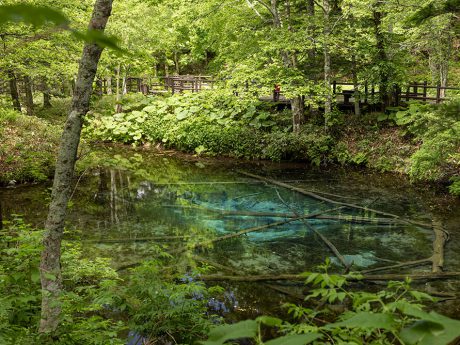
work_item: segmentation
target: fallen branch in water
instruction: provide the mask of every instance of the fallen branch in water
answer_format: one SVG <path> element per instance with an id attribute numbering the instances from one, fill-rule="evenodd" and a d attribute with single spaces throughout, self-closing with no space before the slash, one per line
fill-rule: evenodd
<path id="1" fill-rule="evenodd" d="M 200 243 L 195 244 L 192 249 L 200 248 L 214 243 L 228 239 L 237 237 L 254 232 L 259 231 L 278 226 L 304 219 L 313 218 L 319 215 L 338 210 L 344 207 L 338 207 L 340 208 L 331 209 L 318 212 L 302 216 L 296 218 L 292 218 L 284 221 L 275 222 L 260 226 L 254 227 L 239 231 L 235 233 L 229 234 L 207 241 Z"/>
<path id="2" fill-rule="evenodd" d="M 349 208 L 362 210 L 398 219 L 403 222 L 410 224 L 416 225 L 422 227 L 431 229 L 431 225 L 415 221 L 405 219 L 397 215 L 373 209 L 367 207 L 354 204 L 337 201 L 324 197 L 310 191 L 297 187 L 269 178 L 245 172 L 239 171 L 240 174 L 247 176 L 276 185 L 280 186 L 287 189 L 291 190 L 318 200 L 324 201 L 336 205 L 340 205 Z"/>
<path id="3" fill-rule="evenodd" d="M 427 264 L 432 262 L 432 257 L 428 258 L 405 262 L 398 264 L 381 267 L 360 271 L 361 273 L 366 274 L 368 273 L 381 271 L 394 269 L 406 267 L 422 265 L 423 264 Z"/>
<path id="4" fill-rule="evenodd" d="M 412 280 L 438 280 L 455 278 L 460 280 L 460 272 L 444 272 L 434 273 L 430 272 L 428 273 L 400 274 L 365 275 L 359 278 L 352 278 L 348 277 L 347 280 L 352 282 L 363 281 L 380 281 L 403 280 L 408 278 Z M 204 281 L 228 281 L 251 282 L 278 281 L 284 280 L 285 281 L 305 281 L 306 279 L 305 275 L 291 274 L 284 274 L 280 275 L 264 275 L 242 276 L 216 275 L 203 275 L 199 278 Z"/>
<path id="5" fill-rule="evenodd" d="M 131 238 L 109 239 L 97 239 L 81 240 L 81 242 L 86 243 L 122 243 L 137 242 L 160 241 L 164 241 L 183 240 L 191 238 L 191 236 L 187 235 L 183 235 L 185 236 L 159 236 L 147 237 Z"/>
<path id="6" fill-rule="evenodd" d="M 321 239 L 329 248 L 334 254 L 344 267 L 346 272 L 348 272 L 352 264 L 353 263 L 347 264 L 345 259 L 335 246 L 322 234 L 316 230 L 316 229 L 303 219 L 302 220 L 302 221 L 309 230 L 313 232 L 318 236 L 321 238 Z M 277 188 L 276 190 L 277 196 L 284 205 L 292 210 L 293 214 L 297 217 L 299 217 L 299 215 L 295 210 L 295 209 L 288 204 L 281 196 Z"/>
<path id="7" fill-rule="evenodd" d="M 211 261 L 208 259 L 198 256 L 193 256 L 193 259 L 200 262 L 205 263 L 214 267 L 214 268 L 229 272 L 235 274 L 237 274 L 242 273 L 231 267 L 225 266 L 215 262 Z M 278 292 L 292 297 L 297 299 L 304 300 L 304 295 L 296 293 L 288 289 L 274 285 L 273 285 L 266 283 L 264 285 L 273 290 Z"/>

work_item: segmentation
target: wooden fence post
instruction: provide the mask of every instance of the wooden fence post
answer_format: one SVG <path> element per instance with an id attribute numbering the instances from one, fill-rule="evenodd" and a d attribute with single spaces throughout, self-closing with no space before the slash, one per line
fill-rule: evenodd
<path id="1" fill-rule="evenodd" d="M 333 94 L 336 94 L 337 84 L 337 83 L 334 79 L 333 84 Z"/>
<path id="2" fill-rule="evenodd" d="M 436 98 L 436 104 L 439 104 L 441 100 L 441 88 L 440 84 L 438 84 L 436 90 L 437 91 Z"/>

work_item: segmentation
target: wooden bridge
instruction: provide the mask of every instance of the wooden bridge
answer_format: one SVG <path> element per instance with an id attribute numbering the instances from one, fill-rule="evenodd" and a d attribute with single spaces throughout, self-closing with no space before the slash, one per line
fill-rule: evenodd
<path id="1" fill-rule="evenodd" d="M 200 91 L 214 88 L 216 81 L 210 76 L 201 76 L 186 75 L 182 76 L 169 76 L 161 78 L 159 82 L 147 85 L 141 78 L 129 78 L 128 83 L 128 89 L 132 92 L 142 92 L 145 94 L 155 94 L 171 92 L 172 94 L 186 92 L 200 92 Z M 411 100 L 418 100 L 433 103 L 440 103 L 448 99 L 446 96 L 447 91 L 457 91 L 460 95 L 460 88 L 453 87 L 431 86 L 426 80 L 422 83 L 413 82 L 404 86 L 404 89 L 396 85 L 388 93 L 391 100 L 390 105 L 395 106 L 403 105 Z M 353 111 L 354 107 L 354 97 L 355 91 L 353 83 L 337 81 L 334 81 L 331 86 L 335 100 L 340 109 Z M 377 86 L 365 83 L 359 86 L 360 102 L 361 106 L 370 106 L 374 108 L 378 108 L 382 106 L 380 99 L 380 93 Z M 272 95 L 261 96 L 260 99 L 264 101 L 277 103 L 287 105 L 291 102 L 286 98 L 284 98 L 282 91 L 278 92 L 274 91 Z M 238 94 L 241 89 L 235 88 L 234 93 Z M 244 85 L 242 89 L 248 91 L 248 85 Z"/>
<path id="2" fill-rule="evenodd" d="M 199 92 L 206 89 L 214 89 L 215 80 L 210 76 L 203 76 L 183 75 L 181 76 L 172 76 L 160 77 L 157 82 L 152 82 L 150 83 L 141 78 L 128 78 L 127 83 L 127 90 L 130 92 L 141 92 L 145 94 L 159 94 L 169 92 L 173 94 L 187 92 Z"/>

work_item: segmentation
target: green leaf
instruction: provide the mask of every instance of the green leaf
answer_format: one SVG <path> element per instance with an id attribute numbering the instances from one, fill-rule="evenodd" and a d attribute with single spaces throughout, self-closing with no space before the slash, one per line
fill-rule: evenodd
<path id="1" fill-rule="evenodd" d="M 437 344 L 441 345 L 448 344 L 460 336 L 460 321 L 452 319 L 434 312 L 427 313 L 415 308 L 409 310 L 407 307 L 404 311 L 407 315 L 411 315 L 422 318 L 422 320 L 416 322 L 412 325 L 401 332 L 401 337 L 409 344 L 429 345 L 433 344 Z"/>
<path id="2" fill-rule="evenodd" d="M 278 318 L 267 316 L 261 316 L 257 318 L 256 321 L 266 325 L 270 327 L 280 327 L 282 324 L 282 320 Z"/>
<path id="3" fill-rule="evenodd" d="M 322 335 L 318 333 L 307 333 L 309 334 L 291 335 L 285 336 L 272 340 L 269 341 L 264 344 L 268 345 L 303 345 L 308 344 L 322 337 Z"/>
<path id="4" fill-rule="evenodd" d="M 253 338 L 257 335 L 258 323 L 254 320 L 246 320 L 234 324 L 228 325 L 224 325 L 216 327 L 209 332 L 209 339 L 201 344 L 205 345 L 219 345 L 223 344 L 227 341 L 232 339 L 247 338 Z"/>
<path id="5" fill-rule="evenodd" d="M 94 43 L 98 45 L 103 48 L 108 48 L 121 53 L 126 54 L 129 52 L 119 47 L 119 39 L 113 36 L 106 35 L 103 31 L 97 30 L 88 30 L 85 32 L 81 32 L 76 30 L 72 30 L 73 35 L 77 38 L 86 42 L 90 43 Z"/>
<path id="6" fill-rule="evenodd" d="M 383 329 L 392 330 L 395 325 L 395 321 L 393 316 L 389 314 L 379 313 L 363 312 L 359 312 L 350 318 L 344 321 L 326 325 L 324 328 L 329 329 L 343 327 L 351 328 L 372 329 Z"/>
<path id="7" fill-rule="evenodd" d="M 10 22 L 21 22 L 35 26 L 42 26 L 48 23 L 52 23 L 56 26 L 61 26 L 66 27 L 69 23 L 69 22 L 62 12 L 45 6 L 40 6 L 25 4 L 17 4 L 15 5 L 4 5 L 0 6 L 0 26 Z"/>
<path id="8" fill-rule="evenodd" d="M 177 120 L 183 120 L 187 118 L 190 114 L 188 111 L 189 110 L 182 110 L 178 112 L 177 111 L 176 116 Z"/>
<path id="9" fill-rule="evenodd" d="M 437 342 L 438 336 L 442 334 L 444 330 L 444 328 L 441 324 L 426 320 L 422 320 L 416 322 L 412 325 L 401 332 L 400 336 L 406 343 L 411 344 L 421 344 L 419 345 L 428 344 L 439 344 L 441 345 L 446 343 Z"/>

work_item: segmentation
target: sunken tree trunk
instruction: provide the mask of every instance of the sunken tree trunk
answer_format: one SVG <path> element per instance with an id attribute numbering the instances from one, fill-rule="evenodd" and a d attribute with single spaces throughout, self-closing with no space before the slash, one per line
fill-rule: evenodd
<path id="1" fill-rule="evenodd" d="M 14 72 L 10 70 L 11 71 L 8 71 L 9 84 L 10 88 L 10 93 L 14 109 L 20 112 L 21 111 L 21 107 L 16 77 Z"/>
<path id="2" fill-rule="evenodd" d="M 25 76 L 24 79 L 25 94 L 26 96 L 25 100 L 27 115 L 32 116 L 34 115 L 34 110 L 32 82 L 31 78 L 29 76 Z"/>
<path id="3" fill-rule="evenodd" d="M 44 247 L 41 258 L 40 269 L 42 292 L 42 305 L 39 332 L 44 333 L 50 333 L 56 330 L 60 320 L 61 306 L 59 301 L 62 287 L 62 279 L 60 263 L 61 255 L 61 244 L 67 207 L 71 192 L 71 187 L 80 139 L 83 118 L 88 111 L 92 89 L 92 84 L 96 74 L 98 64 L 103 48 L 94 43 L 86 43 L 83 50 L 70 111 L 63 132 L 57 161 L 49 211 L 45 226 L 46 231 L 43 242 Z M 112 0 L 96 0 L 92 16 L 89 25 L 89 29 L 103 31 L 106 25 L 112 9 Z"/>

